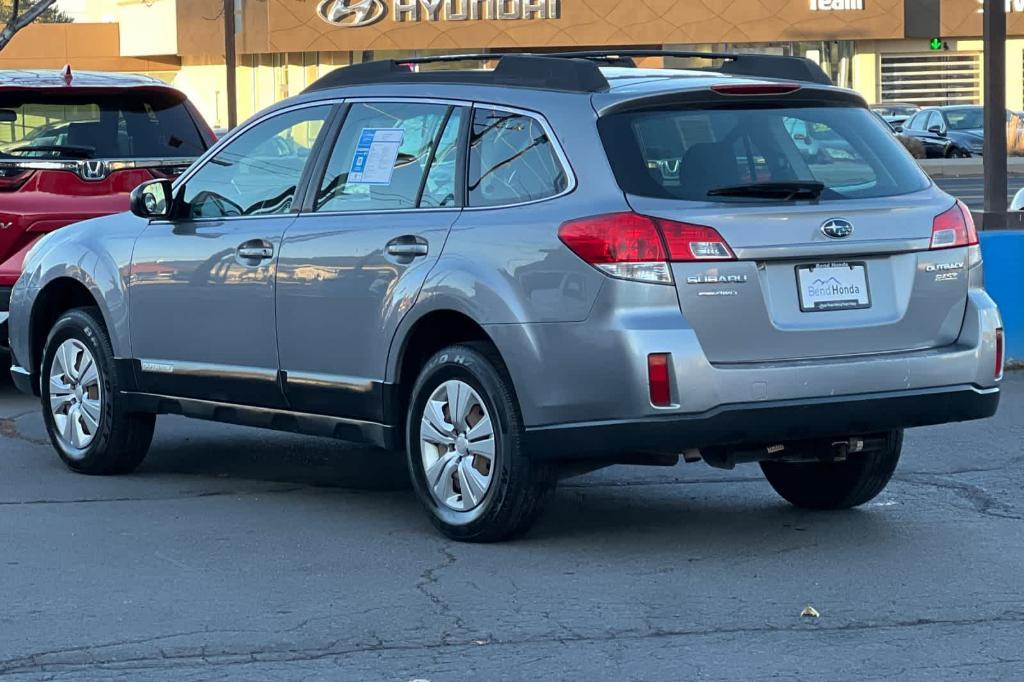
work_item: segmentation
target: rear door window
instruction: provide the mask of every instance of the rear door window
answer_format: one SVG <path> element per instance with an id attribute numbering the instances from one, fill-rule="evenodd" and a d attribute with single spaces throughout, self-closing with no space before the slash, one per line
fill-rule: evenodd
<path id="1" fill-rule="evenodd" d="M 476 207 L 500 206 L 530 202 L 558 195 L 569 187 L 569 177 L 546 130 L 539 120 L 529 115 L 488 108 L 475 108 L 471 132 L 468 180 L 469 205 Z"/>
<path id="2" fill-rule="evenodd" d="M 751 200 L 732 196 L 716 196 L 713 190 L 764 183 L 819 182 L 824 185 L 821 200 L 890 196 L 921 190 L 928 186 L 928 180 L 897 141 L 876 123 L 868 110 L 851 107 L 801 107 L 797 108 L 706 109 L 677 109 L 626 112 L 605 117 L 599 122 L 602 139 L 620 185 L 628 194 L 695 201 L 722 201 Z"/>
<path id="3" fill-rule="evenodd" d="M 455 191 L 457 144 L 462 109 L 442 104 L 410 102 L 358 102 L 351 105 L 333 150 L 316 198 L 314 212 L 375 211 L 410 209 L 420 206 L 443 207 L 456 205 Z"/>

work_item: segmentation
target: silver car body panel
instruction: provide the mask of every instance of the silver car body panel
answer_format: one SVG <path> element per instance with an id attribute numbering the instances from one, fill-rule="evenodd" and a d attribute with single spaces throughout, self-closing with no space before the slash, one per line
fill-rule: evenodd
<path id="1" fill-rule="evenodd" d="M 545 200 L 504 207 L 365 213 L 307 214 L 197 222 L 193 235 L 174 234 L 176 226 L 123 214 L 81 223 L 41 239 L 28 258 L 10 303 L 11 343 L 19 376 L 38 376 L 38 340 L 31 337 L 36 298 L 56 280 L 71 279 L 86 287 L 102 311 L 116 356 L 131 363 L 152 409 L 160 408 L 166 376 L 207 381 L 177 394 L 217 418 L 217 403 L 247 405 L 254 423 L 284 428 L 296 423 L 273 415 L 316 414 L 347 420 L 348 430 L 320 421 L 317 432 L 359 435 L 399 426 L 402 416 L 388 412 L 388 393 L 399 380 L 406 341 L 434 312 L 458 313 L 479 325 L 496 346 L 512 378 L 525 424 L 530 428 L 703 414 L 724 406 L 960 390 L 965 386 L 981 395 L 994 390 L 998 310 L 983 288 L 978 248 L 928 251 L 932 218 L 953 205 L 953 199 L 934 186 L 902 197 L 817 204 L 749 205 L 658 200 L 625 195 L 616 181 L 597 131 L 598 114 L 628 101 L 722 82 L 758 81 L 696 72 L 609 71 L 612 90 L 597 95 L 460 84 L 365 85 L 305 94 L 274 106 L 245 125 L 294 107 L 358 99 L 425 100 L 510 108 L 536 116 L 555 140 L 573 183 L 564 194 Z M 736 252 L 736 262 L 672 264 L 673 285 L 614 280 L 578 258 L 558 239 L 558 225 L 581 217 L 629 210 L 716 227 Z M 794 267 L 824 259 L 865 262 L 874 298 L 870 309 L 802 314 L 794 299 Z M 646 362 L 648 353 L 671 353 L 672 405 L 651 405 Z M 234 246 L 257 233 L 273 242 L 275 259 L 257 270 L 233 261 Z M 415 235 L 428 243 L 428 255 L 409 263 L 386 256 L 384 245 L 402 235 Z M 838 216 L 856 224 L 852 238 L 832 241 L 819 231 L 822 222 Z M 234 139 L 234 130 L 196 162 L 196 169 Z M 949 266 L 958 276 L 937 280 L 932 266 Z"/>

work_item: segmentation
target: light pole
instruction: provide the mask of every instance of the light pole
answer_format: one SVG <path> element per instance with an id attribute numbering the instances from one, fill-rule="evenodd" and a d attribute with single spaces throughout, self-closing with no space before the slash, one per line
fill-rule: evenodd
<path id="1" fill-rule="evenodd" d="M 1007 225 L 1007 176 L 1006 99 L 1006 29 L 1005 0 L 983 0 L 984 79 L 984 127 L 983 168 L 985 189 L 983 229 L 1005 229 Z"/>
<path id="2" fill-rule="evenodd" d="M 228 128 L 233 129 L 237 124 L 237 95 L 236 72 L 237 63 L 236 50 L 236 23 L 235 0 L 224 0 L 223 11 L 225 46 L 225 55 Z"/>

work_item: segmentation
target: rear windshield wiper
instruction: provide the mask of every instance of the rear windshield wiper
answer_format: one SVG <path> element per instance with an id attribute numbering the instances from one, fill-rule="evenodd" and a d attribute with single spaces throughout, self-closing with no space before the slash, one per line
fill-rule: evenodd
<path id="1" fill-rule="evenodd" d="M 95 152 L 95 147 L 75 145 L 25 145 L 8 150 L 8 152 L 43 152 L 64 154 L 72 157 L 85 159 L 92 158 Z"/>
<path id="2" fill-rule="evenodd" d="M 785 200 L 808 199 L 817 199 L 825 189 L 825 184 L 815 181 L 783 181 L 781 182 L 765 182 L 715 188 L 708 191 L 706 196 L 713 197 L 745 197 Z"/>

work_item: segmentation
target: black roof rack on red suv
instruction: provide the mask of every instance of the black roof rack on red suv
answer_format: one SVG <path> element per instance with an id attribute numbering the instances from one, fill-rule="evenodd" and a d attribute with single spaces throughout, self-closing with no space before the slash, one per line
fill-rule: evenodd
<path id="1" fill-rule="evenodd" d="M 537 88 L 571 92 L 602 92 L 610 87 L 599 66 L 635 66 L 633 57 L 666 57 L 721 60 L 722 64 L 705 70 L 728 74 L 794 80 L 831 85 L 831 80 L 817 64 L 805 58 L 788 56 L 752 54 L 628 49 L 619 50 L 554 52 L 541 54 L 529 53 L 492 53 L 436 56 L 366 62 L 338 69 L 320 78 L 308 87 L 307 92 L 342 86 L 382 83 L 451 83 L 484 84 Z M 493 70 L 441 70 L 417 71 L 412 67 L 423 64 L 461 62 L 476 60 L 498 60 Z"/>

